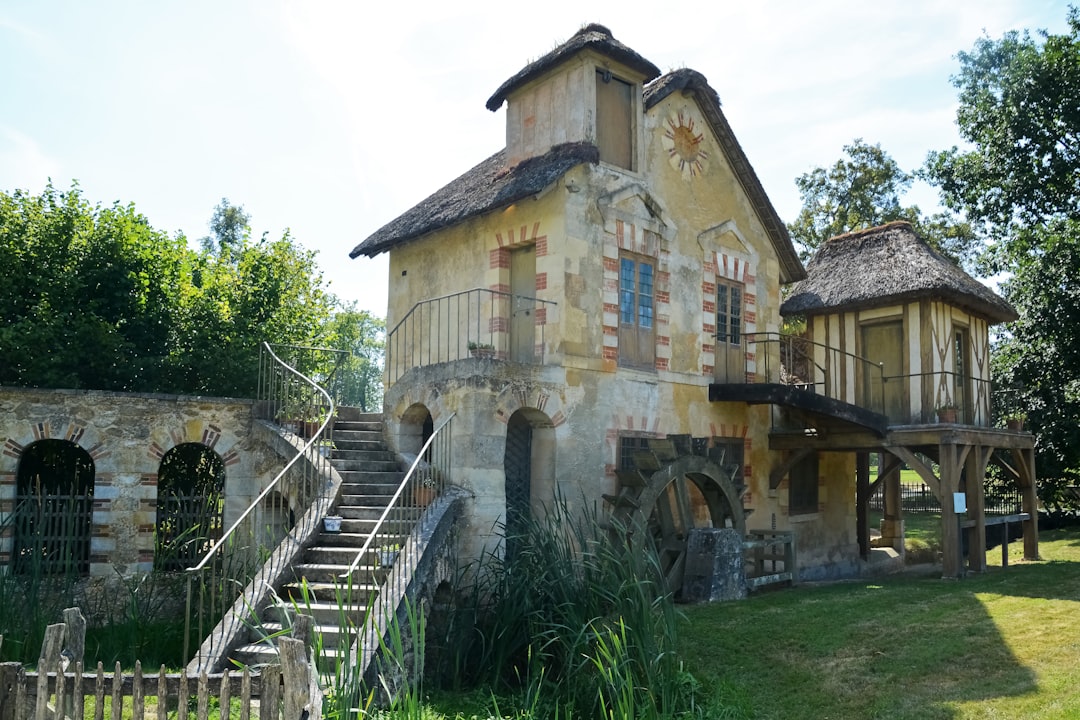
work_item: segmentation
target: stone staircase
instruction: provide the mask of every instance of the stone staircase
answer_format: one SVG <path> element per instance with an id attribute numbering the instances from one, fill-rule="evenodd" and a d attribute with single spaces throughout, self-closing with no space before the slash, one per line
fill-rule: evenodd
<path id="1" fill-rule="evenodd" d="M 421 513 L 423 508 L 403 508 L 394 512 L 395 524 L 383 531 L 351 578 L 344 577 L 357 554 L 373 531 L 405 475 L 395 456 L 383 441 L 381 414 L 364 414 L 353 408 L 339 408 L 333 432 L 332 465 L 342 478 L 341 490 L 331 514 L 342 516 L 340 532 L 331 533 L 321 530 L 314 543 L 303 551 L 301 562 L 293 566 L 289 581 L 275 589 L 280 600 L 262 612 L 257 623 L 253 621 L 248 642 L 230 653 L 234 662 L 251 667 L 273 662 L 276 656 L 275 637 L 289 632 L 291 618 L 296 612 L 313 616 L 316 634 L 321 634 L 323 656 L 328 659 L 337 656 L 355 641 L 355 629 L 363 623 L 368 604 L 386 573 L 387 558 L 377 559 L 378 548 L 400 546 Z"/>

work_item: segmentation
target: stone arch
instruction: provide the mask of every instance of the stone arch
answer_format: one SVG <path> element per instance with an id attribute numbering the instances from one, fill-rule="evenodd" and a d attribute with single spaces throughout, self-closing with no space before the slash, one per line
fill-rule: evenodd
<path id="1" fill-rule="evenodd" d="M 220 539 L 223 532 L 226 473 L 224 460 L 208 446 L 198 442 L 186 442 L 177 445 L 164 454 L 158 467 L 157 504 L 155 531 L 154 568 L 161 570 L 179 570 L 195 565 L 212 545 Z"/>
<path id="2" fill-rule="evenodd" d="M 429 408 L 422 403 L 414 403 L 403 412 L 399 422 L 398 443 L 399 452 L 403 455 L 415 457 L 420 454 L 425 442 L 430 438 L 434 431 L 434 418 Z"/>
<path id="3" fill-rule="evenodd" d="M 508 555 L 512 553 L 517 545 L 514 539 L 525 531 L 531 518 L 537 517 L 555 496 L 556 488 L 556 446 L 554 428 L 549 417 L 538 409 L 523 407 L 514 412 L 508 420 L 503 462 L 504 473 L 505 525 Z"/>
<path id="4" fill-rule="evenodd" d="M 74 441 L 46 437 L 29 444 L 20 454 L 16 477 L 14 532 L 11 562 L 14 572 L 51 575 L 89 572 L 93 501 L 96 469 L 92 456 Z"/>
<path id="5" fill-rule="evenodd" d="M 555 429 L 564 425 L 568 414 L 561 394 L 540 385 L 527 382 L 509 383 L 495 396 L 494 413 L 497 420 L 505 424 L 516 411 L 526 408 L 538 411 L 547 418 L 547 423 Z"/>

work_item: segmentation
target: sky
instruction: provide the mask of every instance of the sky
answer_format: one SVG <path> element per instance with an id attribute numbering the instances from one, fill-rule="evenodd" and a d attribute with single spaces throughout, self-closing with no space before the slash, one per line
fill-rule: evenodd
<path id="1" fill-rule="evenodd" d="M 786 0 L 675 2 L 548 0 L 542 3 L 495 1 L 181 0 L 0 0 L 0 191 L 40 193 L 49 181 L 62 190 L 77 181 L 85 198 L 97 204 L 133 203 L 155 228 L 196 240 L 209 234 L 208 221 L 222 197 L 246 208 L 255 236 L 290 234 L 314 252 L 332 293 L 380 316 L 386 315 L 387 257 L 350 259 L 347 253 L 367 236 L 503 146 L 506 108 L 492 114 L 484 103 L 502 82 L 592 21 L 606 25 L 614 36 L 666 71 L 687 66 L 702 73 L 720 96 L 723 110 L 781 218 L 790 223 L 801 209 L 795 177 L 841 159 L 843 146 L 858 138 L 881 145 L 906 170 L 920 166 L 927 153 L 961 143 L 955 127 L 957 56 L 984 34 L 995 39 L 1012 29 L 1066 31 L 1067 0 Z M 937 205 L 934 189 L 917 185 L 905 199 L 928 211 Z"/>

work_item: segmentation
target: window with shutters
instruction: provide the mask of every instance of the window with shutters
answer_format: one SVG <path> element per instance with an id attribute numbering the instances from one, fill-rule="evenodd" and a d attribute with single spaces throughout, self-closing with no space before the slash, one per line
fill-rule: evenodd
<path id="1" fill-rule="evenodd" d="M 633 85 L 610 75 L 610 71 L 598 69 L 596 73 L 596 137 L 600 160 L 633 171 Z"/>
<path id="2" fill-rule="evenodd" d="M 655 370 L 655 260 L 638 255 L 622 254 L 620 258 L 619 293 L 619 366 Z"/>
<path id="3" fill-rule="evenodd" d="M 742 329 L 743 293 L 742 284 L 718 280 L 717 285 L 716 322 L 718 343 L 725 343 L 731 345 L 740 345 Z"/>

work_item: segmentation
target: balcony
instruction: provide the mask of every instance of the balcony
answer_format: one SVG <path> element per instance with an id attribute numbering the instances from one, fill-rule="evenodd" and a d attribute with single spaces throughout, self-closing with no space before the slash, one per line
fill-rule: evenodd
<path id="1" fill-rule="evenodd" d="M 415 369 L 472 358 L 540 365 L 545 363 L 546 343 L 545 333 L 549 313 L 557 306 L 554 302 L 510 293 L 477 288 L 419 302 L 388 332 L 386 348 L 386 371 L 388 384 L 393 385 L 406 373 Z"/>
<path id="2" fill-rule="evenodd" d="M 716 338 L 714 381 L 710 388 L 710 400 L 774 404 L 831 416 L 884 433 L 886 428 L 913 425 L 946 424 L 985 428 L 992 424 L 990 381 L 945 370 L 888 376 L 881 365 L 854 354 L 800 337 L 773 333 L 752 333 L 730 338 Z M 945 404 L 953 414 L 943 412 Z"/>

